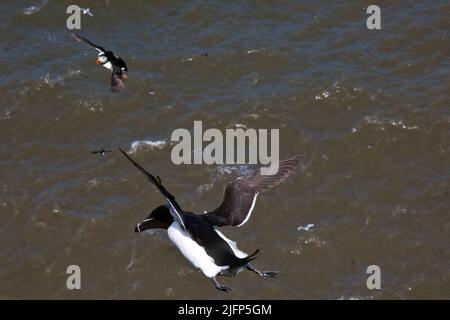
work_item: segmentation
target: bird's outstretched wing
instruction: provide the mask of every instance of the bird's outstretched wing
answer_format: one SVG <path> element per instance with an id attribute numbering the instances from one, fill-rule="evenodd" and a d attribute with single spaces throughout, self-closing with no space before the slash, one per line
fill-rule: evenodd
<path id="1" fill-rule="evenodd" d="M 300 158 L 298 155 L 292 158 L 280 161 L 278 172 L 272 175 L 261 175 L 260 168 L 256 170 L 250 175 L 238 178 L 234 181 L 228 184 L 225 189 L 223 199 L 221 205 L 211 212 L 206 213 L 205 217 L 213 226 L 223 226 L 227 225 L 240 227 L 247 222 L 255 205 L 256 199 L 258 194 L 267 190 L 277 185 L 290 176 L 299 163 Z"/>
<path id="2" fill-rule="evenodd" d="M 87 39 L 81 36 L 77 35 L 73 33 L 71 33 L 71 36 L 78 42 L 83 42 L 92 47 L 98 51 L 102 53 L 105 53 L 106 51 L 104 48 L 96 45 Z"/>
<path id="3" fill-rule="evenodd" d="M 99 154 L 103 155 L 103 154 L 112 152 L 112 150 L 108 150 L 102 149 L 101 150 L 97 150 L 91 151 L 91 154 Z"/>
<path id="4" fill-rule="evenodd" d="M 173 210 L 170 210 L 170 212 L 176 221 L 186 230 L 186 227 L 184 222 L 184 218 L 183 211 L 175 200 L 174 196 L 169 193 L 161 183 L 161 179 L 158 176 L 156 177 L 149 173 L 120 148 L 119 149 L 122 153 L 139 171 L 143 173 L 152 184 L 157 187 L 157 188 L 163 195 L 166 199 Z"/>
<path id="5" fill-rule="evenodd" d="M 111 76 L 111 90 L 114 92 L 118 92 L 122 90 L 125 86 L 124 82 L 122 78 L 122 74 L 120 73 L 115 72 L 115 67 L 113 66 L 114 69 Z"/>

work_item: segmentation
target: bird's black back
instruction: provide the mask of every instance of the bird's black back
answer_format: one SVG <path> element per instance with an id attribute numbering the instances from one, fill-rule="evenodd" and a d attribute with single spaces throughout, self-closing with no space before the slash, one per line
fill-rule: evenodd
<path id="1" fill-rule="evenodd" d="M 124 60 L 121 58 L 117 56 L 111 51 L 106 51 L 105 54 L 108 60 L 109 61 L 115 66 L 119 69 L 121 70 L 123 67 L 126 72 L 128 70 L 127 66 Z"/>
<path id="2" fill-rule="evenodd" d="M 233 251 L 227 242 L 219 236 L 213 228 L 202 215 L 196 215 L 188 213 L 184 215 L 187 230 L 193 239 L 201 246 L 204 247 L 209 256 L 213 258 L 216 265 L 221 266 L 231 266 L 238 267 L 247 263 L 248 262 L 245 258 L 243 259 L 238 258 L 234 255 Z"/>

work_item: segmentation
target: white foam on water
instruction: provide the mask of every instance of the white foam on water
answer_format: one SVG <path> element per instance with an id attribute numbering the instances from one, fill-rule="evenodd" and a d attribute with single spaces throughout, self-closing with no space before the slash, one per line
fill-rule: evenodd
<path id="1" fill-rule="evenodd" d="M 396 127 L 403 129 L 409 130 L 413 130 L 418 129 L 418 126 L 408 125 L 407 125 L 401 120 L 395 121 L 397 120 L 389 120 L 390 124 Z"/>
<path id="2" fill-rule="evenodd" d="M 74 69 L 76 70 L 70 70 L 67 72 L 67 76 L 69 77 L 65 77 L 71 79 L 75 78 L 79 78 L 79 77 L 82 73 L 82 71 L 78 69 Z"/>
<path id="3" fill-rule="evenodd" d="M 308 224 L 304 226 L 299 226 L 297 229 L 297 231 L 305 230 L 306 231 L 310 231 L 311 228 L 314 227 L 314 224 Z"/>
<path id="4" fill-rule="evenodd" d="M 330 92 L 328 90 L 324 90 L 321 94 L 315 96 L 315 100 L 322 100 L 328 98 L 330 96 Z"/>
<path id="5" fill-rule="evenodd" d="M 213 183 L 207 183 L 209 184 L 205 184 L 198 186 L 200 187 L 197 187 L 196 191 L 199 193 L 203 193 L 203 192 L 211 190 L 213 186 Z"/>
<path id="6" fill-rule="evenodd" d="M 168 143 L 164 140 L 158 140 L 154 141 L 148 140 L 140 140 L 132 142 L 129 152 L 130 153 L 134 153 L 138 151 L 139 149 L 143 149 L 146 148 L 151 150 L 164 148 L 167 144 Z"/>
<path id="7" fill-rule="evenodd" d="M 10 110 L 6 110 L 2 118 L 4 120 L 10 119 L 11 118 L 11 114 Z"/>
<path id="8" fill-rule="evenodd" d="M 82 73 L 80 69 L 72 69 L 63 74 L 55 74 L 47 73 L 41 76 L 37 84 L 31 88 L 26 87 L 19 93 L 22 95 L 26 94 L 29 92 L 34 92 L 43 90 L 45 88 L 50 88 L 52 89 L 59 86 L 65 86 L 66 81 L 72 79 L 79 78 Z"/>
<path id="9" fill-rule="evenodd" d="M 245 124 L 237 123 L 234 125 L 234 129 L 235 128 L 247 129 L 247 126 Z"/>
<path id="10" fill-rule="evenodd" d="M 35 13 L 39 11 L 47 4 L 48 0 L 44 0 L 40 5 L 33 5 L 29 7 L 23 9 L 23 13 L 26 15 L 30 15 Z"/>
<path id="11" fill-rule="evenodd" d="M 240 176 L 245 175 L 246 175 L 252 172 L 252 170 L 246 165 L 238 165 L 234 166 L 226 165 L 220 165 L 217 170 L 218 170 L 220 176 L 234 174 L 239 174 Z"/>
<path id="12" fill-rule="evenodd" d="M 386 129 L 389 125 L 405 130 L 415 130 L 419 129 L 419 127 L 414 125 L 407 125 L 403 120 L 383 119 L 373 116 L 366 116 L 363 120 L 354 127 L 352 129 L 352 133 L 356 133 L 356 132 L 360 131 L 361 127 L 365 125 L 366 124 L 378 125 L 380 129 L 380 130 L 385 131 Z"/>
<path id="13" fill-rule="evenodd" d="M 41 81 L 41 85 L 51 87 L 49 88 L 53 88 L 58 85 L 64 85 L 64 77 L 60 75 L 54 76 L 50 75 L 48 72 L 45 76 L 41 76 L 40 81 Z"/>

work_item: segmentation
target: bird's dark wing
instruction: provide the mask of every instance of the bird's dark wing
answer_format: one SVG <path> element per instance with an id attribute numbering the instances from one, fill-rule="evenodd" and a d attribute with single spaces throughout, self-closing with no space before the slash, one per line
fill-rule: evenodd
<path id="1" fill-rule="evenodd" d="M 78 42 L 83 42 L 87 44 L 92 47 L 98 51 L 102 53 L 106 52 L 107 51 L 103 48 L 92 43 L 92 42 L 85 38 L 81 36 L 77 35 L 73 33 L 70 35 Z"/>
<path id="2" fill-rule="evenodd" d="M 205 217 L 212 225 L 219 226 L 223 226 L 227 225 L 239 227 L 246 223 L 250 216 L 256 201 L 257 195 L 275 186 L 283 181 L 290 176 L 299 163 L 299 155 L 289 159 L 283 160 L 279 162 L 278 172 L 272 175 L 262 175 L 259 168 L 250 175 L 238 178 L 234 181 L 228 184 L 225 189 L 223 199 L 221 205 L 213 211 L 206 213 Z"/>
<path id="3" fill-rule="evenodd" d="M 182 210 L 178 204 L 175 200 L 174 196 L 169 193 L 161 183 L 161 181 L 159 177 L 156 178 L 142 167 L 120 148 L 119 149 L 122 153 L 138 170 L 142 172 L 153 185 L 157 187 L 157 188 L 163 195 L 166 199 L 173 210 L 170 210 L 170 212 L 173 216 L 176 221 L 186 230 L 186 227 L 184 221 L 184 215 Z"/>
<path id="4" fill-rule="evenodd" d="M 122 71 L 128 71 L 128 68 L 124 60 L 115 54 L 111 52 L 108 52 L 107 55 L 108 58 L 111 63 Z"/>
<path id="5" fill-rule="evenodd" d="M 122 90 L 125 87 L 124 82 L 122 78 L 122 73 L 118 73 L 115 71 L 115 67 L 113 65 L 114 71 L 112 72 L 111 79 L 111 90 L 114 92 L 118 92 Z"/>

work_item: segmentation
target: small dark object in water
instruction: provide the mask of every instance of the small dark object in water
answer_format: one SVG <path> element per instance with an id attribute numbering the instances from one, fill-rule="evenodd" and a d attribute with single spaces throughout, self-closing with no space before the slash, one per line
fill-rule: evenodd
<path id="1" fill-rule="evenodd" d="M 92 151 L 91 153 L 94 154 L 99 154 L 103 156 L 104 155 L 107 153 L 112 152 L 112 150 L 106 150 L 102 148 L 101 150 Z"/>
<path id="2" fill-rule="evenodd" d="M 201 56 L 208 57 L 208 52 L 204 52 Z"/>

